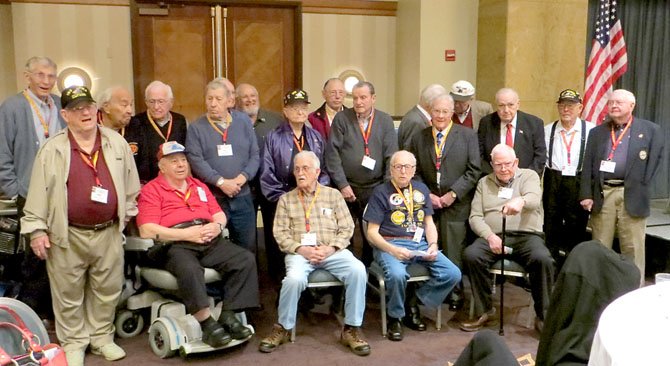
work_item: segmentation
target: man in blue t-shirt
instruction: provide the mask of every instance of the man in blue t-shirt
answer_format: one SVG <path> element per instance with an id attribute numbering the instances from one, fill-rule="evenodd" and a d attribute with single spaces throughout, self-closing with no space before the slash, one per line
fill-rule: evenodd
<path id="1" fill-rule="evenodd" d="M 400 341 L 403 337 L 401 321 L 410 329 L 423 331 L 427 328 L 421 319 L 418 307 L 418 301 L 429 307 L 439 307 L 448 294 L 461 279 L 461 272 L 450 260 L 439 251 L 437 231 L 432 217 L 433 209 L 429 197 L 430 190 L 423 183 L 412 180 L 416 167 L 416 160 L 413 154 L 403 150 L 393 154 L 390 161 L 391 173 L 391 180 L 376 187 L 369 201 L 364 218 L 368 223 L 367 235 L 370 242 L 374 247 L 374 258 L 384 271 L 388 298 L 388 338 L 393 341 Z M 431 279 L 405 297 L 408 276 L 405 267 L 415 262 L 425 265 L 430 271 Z"/>

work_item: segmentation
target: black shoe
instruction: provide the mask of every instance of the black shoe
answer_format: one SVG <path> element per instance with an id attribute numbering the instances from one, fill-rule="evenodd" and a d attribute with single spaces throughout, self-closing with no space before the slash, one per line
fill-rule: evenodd
<path id="1" fill-rule="evenodd" d="M 394 318 L 389 317 L 387 325 L 387 338 L 392 341 L 401 341 L 403 338 L 403 334 L 402 325 L 400 319 Z"/>
<path id="2" fill-rule="evenodd" d="M 455 312 L 461 309 L 462 309 L 464 301 L 462 296 L 453 291 L 452 291 L 447 298 L 447 302 L 449 306 L 449 310 L 453 312 Z"/>
<path id="3" fill-rule="evenodd" d="M 202 341 L 208 345 L 212 347 L 217 348 L 221 347 L 227 344 L 232 341 L 232 337 L 227 333 L 223 327 L 212 318 L 211 317 L 200 323 L 202 331 Z"/>
<path id="4" fill-rule="evenodd" d="M 409 328 L 416 331 L 426 331 L 426 324 L 422 320 L 418 305 L 408 307 L 406 310 L 407 312 L 403 320 L 403 324 Z"/>
<path id="5" fill-rule="evenodd" d="M 238 320 L 233 311 L 227 310 L 223 310 L 219 318 L 219 323 L 235 340 L 245 339 L 252 335 L 252 331 Z"/>

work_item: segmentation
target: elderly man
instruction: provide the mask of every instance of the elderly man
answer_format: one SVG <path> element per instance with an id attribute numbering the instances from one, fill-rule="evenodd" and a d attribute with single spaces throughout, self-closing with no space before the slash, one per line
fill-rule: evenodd
<path id="1" fill-rule="evenodd" d="M 549 304 L 549 298 L 554 278 L 554 262 L 549 251 L 544 244 L 542 229 L 543 218 L 541 202 L 541 189 L 539 176 L 532 170 L 518 168 L 519 161 L 516 157 L 514 149 L 504 144 L 497 144 L 491 152 L 491 163 L 494 172 L 485 176 L 478 182 L 474 198 L 472 202 L 469 222 L 472 229 L 478 237 L 471 245 L 465 248 L 463 259 L 465 269 L 469 275 L 478 318 L 474 321 L 463 322 L 460 327 L 463 331 L 477 331 L 492 320 L 495 310 L 492 306 L 491 295 L 492 281 L 488 269 L 504 252 L 512 259 L 522 265 L 529 274 L 536 315 L 535 327 L 540 333 L 543 326 L 544 315 Z M 503 229 L 502 222 L 503 216 L 507 217 L 507 227 Z M 506 229 L 506 242 L 502 243 L 502 231 Z"/>
<path id="2" fill-rule="evenodd" d="M 416 175 L 430 188 L 430 201 L 435 212 L 433 216 L 436 224 L 443 253 L 455 264 L 462 269 L 461 253 L 466 245 L 467 223 L 475 187 L 480 175 L 480 156 L 478 147 L 477 136 L 474 130 L 452 122 L 452 116 L 454 109 L 454 101 L 447 93 L 433 98 L 429 108 L 433 127 L 426 128 L 413 137 L 410 149 L 417 159 Z M 448 300 L 451 310 L 458 310 L 464 303 L 460 283 L 450 295 Z"/>
<path id="3" fill-rule="evenodd" d="M 46 261 L 52 292 L 57 335 L 66 353 L 68 365 L 81 366 L 84 362 L 84 352 L 90 343 L 92 353 L 111 361 L 125 357 L 125 352 L 113 342 L 115 308 L 121 294 L 123 279 L 123 250 L 121 233 L 127 221 L 137 213 L 135 199 L 139 191 L 139 181 L 129 146 L 120 135 L 97 125 L 96 117 L 97 107 L 87 88 L 77 86 L 63 89 L 61 115 L 68 126 L 45 143 L 36 156 L 22 224 L 21 233 L 30 235 L 30 247 L 37 257 Z"/>
<path id="4" fill-rule="evenodd" d="M 429 112 L 431 101 L 437 96 L 446 93 L 446 89 L 441 85 L 437 84 L 432 84 L 427 86 L 421 91 L 419 103 L 416 105 L 405 114 L 402 119 L 398 129 L 398 145 L 400 150 L 409 150 L 409 149 L 413 136 L 431 125 L 431 116 Z"/>
<path id="5" fill-rule="evenodd" d="M 497 111 L 482 118 L 478 132 L 479 145 L 482 158 L 482 171 L 489 174 L 492 170 L 490 165 L 492 148 L 498 144 L 505 144 L 513 148 L 519 160 L 519 167 L 534 170 L 541 177 L 546 159 L 546 147 L 544 137 L 544 122 L 537 117 L 518 110 L 520 105 L 518 94 L 511 88 L 502 88 L 496 94 Z"/>
<path id="6" fill-rule="evenodd" d="M 157 155 L 160 174 L 142 188 L 138 205 L 139 211 L 137 222 L 142 237 L 156 239 L 163 243 L 163 247 L 149 254 L 151 258 L 174 275 L 177 279 L 179 296 L 185 304 L 187 310 L 201 323 L 203 342 L 213 347 L 220 347 L 235 339 L 244 339 L 252 334 L 251 330 L 240 323 L 235 316 L 235 312 L 258 307 L 258 282 L 255 259 L 252 253 L 233 244 L 221 236 L 226 224 L 226 217 L 208 188 L 203 182 L 189 176 L 189 167 L 184 146 L 171 140 L 161 145 Z M 222 274 L 223 280 L 219 289 L 223 297 L 223 309 L 217 323 L 212 317 L 202 267 L 210 267 Z"/>
<path id="7" fill-rule="evenodd" d="M 98 102 L 100 106 L 98 114 L 100 124 L 113 130 L 125 137 L 125 130 L 131 119 L 133 111 L 133 99 L 130 93 L 126 88 L 119 86 L 115 86 L 104 90 L 98 97 Z"/>
<path id="8" fill-rule="evenodd" d="M 388 339 L 398 342 L 404 338 L 401 322 L 411 329 L 425 332 L 426 327 L 421 318 L 418 306 L 419 301 L 428 307 L 438 307 L 461 279 L 461 271 L 445 256 L 439 251 L 437 230 L 433 221 L 433 207 L 429 200 L 430 192 L 427 186 L 420 182 L 413 180 L 417 161 L 411 153 L 402 150 L 393 154 L 391 161 L 391 180 L 376 187 L 370 199 L 364 218 L 368 223 L 367 235 L 374 248 L 374 257 L 383 270 L 387 289 Z M 428 268 L 431 278 L 414 291 L 410 290 L 406 293 L 408 275 L 405 267 L 414 262 L 420 263 Z"/>
<path id="9" fill-rule="evenodd" d="M 374 107 L 376 98 L 373 85 L 368 82 L 362 81 L 353 86 L 354 108 L 345 110 L 335 116 L 326 150 L 326 160 L 327 170 L 335 187 L 339 189 L 348 205 L 352 215 L 358 222 L 362 230 L 362 215 L 374 187 L 382 183 L 389 173 L 389 160 L 391 156 L 397 149 L 397 139 L 392 118 L 387 114 Z M 362 259 L 364 264 L 369 265 L 372 261 L 372 249 L 362 234 L 363 252 Z"/>
<path id="10" fill-rule="evenodd" d="M 295 188 L 297 184 L 293 171 L 293 162 L 296 155 L 302 151 L 313 151 L 322 163 L 325 146 L 320 134 L 306 125 L 309 100 L 308 94 L 303 89 L 296 89 L 287 93 L 284 98 L 284 107 L 283 111 L 286 121 L 268 135 L 264 148 L 262 169 L 260 181 L 263 196 L 269 202 L 263 210 L 263 215 L 274 217 L 278 200 L 281 196 Z M 283 277 L 283 257 L 273 237 L 266 237 L 265 246 L 269 272 L 271 279 L 275 280 Z M 318 177 L 320 184 L 327 186 L 331 182 L 326 172 L 322 170 Z M 264 221 L 264 225 L 268 226 L 271 231 L 274 223 Z"/>
<path id="11" fill-rule="evenodd" d="M 0 196 L 6 199 L 15 198 L 19 218 L 23 217 L 23 209 L 27 195 L 33 163 L 38 150 L 49 136 L 53 136 L 66 125 L 60 116 L 60 98 L 50 93 L 57 79 L 57 65 L 48 57 L 31 57 L 25 64 L 24 77 L 28 85 L 26 89 L 4 101 L 0 107 Z M 43 319 L 53 319 L 49 283 L 44 262 L 37 260 L 31 250 L 27 250 L 21 269 L 20 280 L 22 284 L 19 299 L 27 304 Z M 18 234 L 14 240 L 20 240 Z"/>
<path id="12" fill-rule="evenodd" d="M 473 85 L 467 81 L 460 80 L 451 85 L 450 94 L 454 100 L 454 112 L 452 117 L 452 121 L 463 126 L 471 128 L 477 131 L 479 127 L 480 121 L 483 117 L 494 112 L 491 104 L 483 101 L 475 100 L 475 89 Z"/>
<path id="13" fill-rule="evenodd" d="M 231 241 L 255 253 L 256 249 L 256 212 L 248 182 L 255 177 L 259 168 L 259 150 L 250 119 L 244 113 L 228 108 L 231 93 L 227 88 L 223 78 L 216 78 L 207 84 L 205 98 L 207 113 L 190 125 L 186 141 L 186 147 L 189 152 L 188 158 L 195 175 L 209 186 L 228 219 Z"/>
<path id="14" fill-rule="evenodd" d="M 273 328 L 272 334 L 261 341 L 259 350 L 266 353 L 271 352 L 289 339 L 289 330 L 295 326 L 298 301 L 302 292 L 306 288 L 309 274 L 316 269 L 323 268 L 344 283 L 346 296 L 344 326 L 340 338 L 341 342 L 350 348 L 355 355 L 364 356 L 370 354 L 370 346 L 363 338 L 360 330 L 365 308 L 366 268 L 347 248 L 354 229 L 354 224 L 344 200 L 338 190 L 319 184 L 318 179 L 320 172 L 320 160 L 314 152 L 304 150 L 295 155 L 293 169 L 297 187 L 281 197 L 277 206 L 274 229 L 274 235 L 282 251 L 286 253 L 285 261 L 287 272 L 282 284 L 279 301 L 279 321 Z"/>
<path id="15" fill-rule="evenodd" d="M 174 102 L 174 95 L 170 86 L 157 80 L 152 82 L 145 88 L 145 102 L 147 110 L 134 116 L 126 129 L 125 137 L 131 148 L 136 162 L 141 183 L 145 183 L 155 178 L 158 174 L 156 155 L 159 146 L 167 141 L 178 141 L 181 145 L 185 143 L 187 128 L 187 122 L 184 116 L 171 110 Z"/>
<path id="16" fill-rule="evenodd" d="M 608 121 L 594 128 L 590 133 L 583 165 L 580 193 L 580 203 L 584 209 L 591 212 L 592 239 L 596 239 L 611 249 L 614 233 L 618 232 L 621 253 L 634 261 L 641 274 L 641 285 L 644 285 L 645 269 L 645 238 L 646 218 L 650 213 L 650 187 L 659 167 L 664 147 L 664 138 L 660 127 L 652 122 L 632 116 L 636 101 L 635 96 L 627 90 L 619 89 L 611 94 L 608 101 Z"/>
<path id="17" fill-rule="evenodd" d="M 543 186 L 544 228 L 546 235 L 546 244 L 558 264 L 557 270 L 559 270 L 565 258 L 572 248 L 586 239 L 586 227 L 588 220 L 588 214 L 579 204 L 580 181 L 584 155 L 586 149 L 587 137 L 594 124 L 579 118 L 583 107 L 581 96 L 575 90 L 567 89 L 561 92 L 557 101 L 559 120 L 545 127 L 545 142 L 548 147 L 547 154 L 547 164 L 545 169 Z"/>
<path id="18" fill-rule="evenodd" d="M 342 80 L 338 78 L 330 78 L 325 83 L 322 91 L 322 95 L 325 101 L 317 110 L 309 114 L 308 119 L 312 127 L 322 135 L 324 142 L 328 140 L 330 134 L 331 126 L 337 113 L 348 108 L 343 104 L 346 96 L 346 92 Z"/>
<path id="19" fill-rule="evenodd" d="M 220 81 L 224 87 L 229 93 L 229 95 L 225 104 L 228 109 L 231 109 L 235 108 L 236 104 L 236 89 L 233 83 L 228 79 L 223 77 L 219 77 Z"/>

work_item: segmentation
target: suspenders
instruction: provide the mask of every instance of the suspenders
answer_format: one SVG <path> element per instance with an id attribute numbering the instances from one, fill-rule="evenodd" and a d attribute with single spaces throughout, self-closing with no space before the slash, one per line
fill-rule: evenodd
<path id="1" fill-rule="evenodd" d="M 582 168 L 583 160 L 585 153 L 586 131 L 585 132 L 586 126 L 585 122 L 582 118 L 581 123 L 581 137 L 580 146 L 579 159 L 577 169 L 578 172 L 581 172 Z M 556 127 L 558 123 L 557 119 L 552 125 L 550 136 L 549 149 L 549 169 L 552 169 L 552 165 L 553 149 L 555 134 Z"/>

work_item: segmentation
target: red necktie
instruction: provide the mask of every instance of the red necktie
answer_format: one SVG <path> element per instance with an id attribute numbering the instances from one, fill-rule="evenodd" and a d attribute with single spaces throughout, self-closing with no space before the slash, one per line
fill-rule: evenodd
<path id="1" fill-rule="evenodd" d="M 507 129 L 505 143 L 510 147 L 514 148 L 513 137 L 513 127 L 512 123 L 509 123 L 506 125 Z"/>

